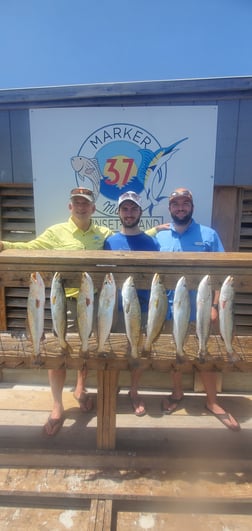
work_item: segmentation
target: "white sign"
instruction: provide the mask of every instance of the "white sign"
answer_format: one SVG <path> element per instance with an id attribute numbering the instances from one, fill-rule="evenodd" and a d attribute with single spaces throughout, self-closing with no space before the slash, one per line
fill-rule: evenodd
<path id="1" fill-rule="evenodd" d="M 143 213 L 140 227 L 144 230 L 158 224 L 169 221 L 168 204 L 167 198 L 170 192 L 177 187 L 187 187 L 192 191 L 195 205 L 194 219 L 210 226 L 211 218 L 214 177 L 217 119 L 217 106 L 103 107 L 37 109 L 30 111 L 31 142 L 34 186 L 36 230 L 38 236 L 47 226 L 67 220 L 70 190 L 76 186 L 82 186 L 93 190 L 96 197 L 96 212 L 94 216 L 96 223 L 108 226 L 113 230 L 120 230 L 117 212 L 117 199 L 124 191 L 133 190 L 141 195 Z"/>

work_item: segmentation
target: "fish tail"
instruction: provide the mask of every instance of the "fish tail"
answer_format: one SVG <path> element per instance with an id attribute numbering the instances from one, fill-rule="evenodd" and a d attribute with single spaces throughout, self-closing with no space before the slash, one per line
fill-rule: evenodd
<path id="1" fill-rule="evenodd" d="M 66 341 L 65 340 L 64 344 L 62 344 L 60 345 L 61 351 L 62 354 L 65 355 L 69 355 L 73 354 L 73 349 L 71 345 Z"/>

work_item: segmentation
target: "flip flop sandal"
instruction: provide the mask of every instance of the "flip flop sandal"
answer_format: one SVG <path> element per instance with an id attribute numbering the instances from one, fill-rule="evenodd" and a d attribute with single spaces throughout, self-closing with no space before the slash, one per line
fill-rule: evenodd
<path id="1" fill-rule="evenodd" d="M 128 395 L 131 402 L 132 408 L 136 416 L 141 417 L 145 416 L 146 414 L 146 412 L 144 404 L 140 397 L 138 397 L 132 398 L 129 391 Z M 141 412 L 137 412 L 136 410 L 141 404 L 144 409 Z"/>
<path id="2" fill-rule="evenodd" d="M 178 409 L 179 403 L 183 400 L 184 396 L 179 399 L 174 398 L 171 396 L 168 397 L 163 399 L 161 403 L 161 410 L 163 413 L 164 414 L 169 415 L 176 411 Z M 164 406 L 164 401 L 167 401 L 170 406 L 174 405 L 175 407 L 168 409 L 168 408 Z"/>
<path id="3" fill-rule="evenodd" d="M 89 413 L 93 408 L 93 401 L 91 397 L 87 394 L 85 393 L 82 397 L 78 398 L 77 398 L 74 393 L 73 395 L 75 399 L 79 404 L 81 411 L 85 413 Z"/>
<path id="4" fill-rule="evenodd" d="M 215 413 L 210 409 L 206 406 L 205 405 L 206 410 L 212 414 L 213 415 L 229 429 L 232 431 L 238 432 L 242 429 L 237 421 L 237 425 L 232 425 L 231 420 L 231 414 L 227 412 L 223 413 Z"/>
<path id="5" fill-rule="evenodd" d="M 50 414 L 46 423 L 43 428 L 43 433 L 48 437 L 54 437 L 60 430 L 63 424 L 64 420 L 64 415 L 57 419 L 53 419 Z M 49 428 L 49 431 L 46 429 Z"/>

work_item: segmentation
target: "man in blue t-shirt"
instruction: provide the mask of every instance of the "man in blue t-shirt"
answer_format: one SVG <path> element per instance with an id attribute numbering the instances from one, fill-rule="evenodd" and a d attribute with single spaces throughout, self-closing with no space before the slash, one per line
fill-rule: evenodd
<path id="1" fill-rule="evenodd" d="M 193 211 L 194 207 L 192 193 L 188 190 L 184 188 L 178 188 L 169 195 L 169 209 L 172 221 L 168 229 L 158 233 L 156 237 L 160 245 L 160 251 L 212 252 L 223 252 L 224 250 L 222 243 L 216 231 L 209 227 L 196 223 L 193 218 Z M 234 431 L 238 431 L 240 428 L 239 424 L 230 413 L 225 411 L 217 402 L 216 387 L 216 374 L 213 372 L 201 371 L 201 376 L 207 396 L 206 408 L 218 418 L 225 426 Z M 162 409 L 164 413 L 169 414 L 176 410 L 184 395 L 182 385 L 182 375 L 180 371 L 172 373 L 174 389 L 171 395 L 162 400 Z M 211 316 L 212 321 L 216 321 L 218 316 L 218 304 L 219 292 L 215 292 L 213 298 Z M 191 292 L 192 311 L 191 312 L 191 320 L 195 320 L 195 306 L 196 292 Z M 172 306 L 174 291 L 168 292 L 169 302 L 169 306 L 172 312 Z"/>
<path id="2" fill-rule="evenodd" d="M 128 191 L 120 196 L 118 202 L 118 213 L 122 226 L 120 232 L 108 237 L 104 243 L 104 250 L 141 251 L 159 251 L 159 245 L 156 240 L 139 229 L 139 223 L 142 214 L 141 199 L 139 195 L 132 191 Z M 131 386 L 129 394 L 134 412 L 137 416 L 141 416 L 145 415 L 145 404 L 138 394 L 138 390 L 139 380 L 142 373 L 142 369 L 134 367 L 131 371 Z M 141 308 L 142 320 L 142 325 L 146 324 L 147 315 L 150 291 L 139 289 L 137 292 Z M 119 305 L 118 303 L 119 315 L 122 311 L 121 295 L 119 292 Z"/>

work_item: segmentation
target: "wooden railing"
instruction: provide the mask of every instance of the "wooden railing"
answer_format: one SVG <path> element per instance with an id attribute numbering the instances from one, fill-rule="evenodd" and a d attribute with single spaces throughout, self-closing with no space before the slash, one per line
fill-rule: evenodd
<path id="1" fill-rule="evenodd" d="M 233 275 L 235 290 L 241 293 L 252 293 L 252 254 L 245 253 L 164 253 L 109 251 L 32 251 L 10 250 L 0 253 L 0 341 L 0 364 L 4 367 L 16 367 L 21 365 L 25 368 L 33 367 L 31 341 L 23 334 L 13 336 L 11 330 L 7 330 L 5 306 L 5 290 L 10 287 L 28 287 L 31 272 L 39 271 L 43 276 L 46 285 L 49 289 L 54 271 L 62 272 L 65 287 L 76 287 L 80 285 L 81 273 L 86 271 L 91 275 L 98 292 L 101 287 L 106 272 L 113 272 L 118 289 L 129 274 L 134 276 L 136 287 L 150 289 L 154 272 L 160 273 L 166 289 L 174 289 L 177 281 L 183 274 L 186 278 L 189 289 L 196 289 L 202 277 L 206 274 L 211 275 L 213 289 L 219 289 L 227 275 Z M 205 370 L 226 371 L 252 371 L 252 335 L 235 336 L 233 345 L 241 360 L 231 363 L 226 354 L 224 344 L 217 331 L 209 337 L 209 350 L 212 355 L 211 359 L 204 364 L 197 359 L 197 340 L 194 334 L 189 335 L 185 348 L 189 360 L 181 365 L 176 362 L 175 344 L 170 330 L 164 331 L 156 342 L 150 356 L 140 356 L 138 360 L 131 360 L 128 354 L 128 343 L 125 333 L 117 333 L 115 329 L 107 341 L 104 357 L 97 356 L 97 346 L 95 338 L 91 337 L 89 343 L 89 351 L 85 358 L 79 355 L 80 340 L 77 334 L 69 334 L 68 339 L 73 349 L 72 356 L 61 356 L 57 339 L 49 332 L 42 343 L 41 349 L 44 368 L 56 368 L 63 367 L 81 369 L 85 364 L 88 368 L 97 370 L 97 447 L 101 449 L 114 449 L 116 440 L 116 401 L 119 371 L 131 369 L 132 364 L 157 371 L 179 370 L 184 372 Z"/>

